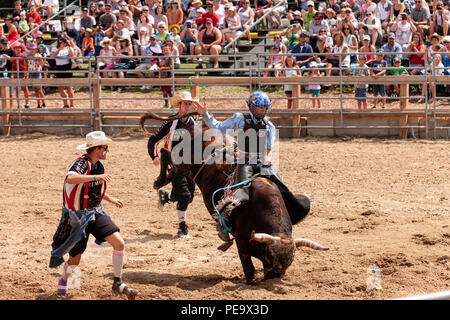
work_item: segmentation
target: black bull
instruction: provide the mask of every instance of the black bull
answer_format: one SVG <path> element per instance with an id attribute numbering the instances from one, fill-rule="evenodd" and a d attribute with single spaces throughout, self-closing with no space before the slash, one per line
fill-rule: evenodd
<path id="1" fill-rule="evenodd" d="M 251 257 L 256 257 L 262 261 L 264 269 L 264 279 L 282 277 L 293 261 L 296 247 L 305 246 L 319 250 L 328 250 L 309 239 L 292 239 L 292 228 L 293 222 L 279 188 L 275 183 L 264 177 L 258 177 L 251 181 L 249 201 L 234 210 L 230 223 L 232 228 L 231 233 L 235 239 L 247 283 L 253 282 L 255 270 Z M 235 169 L 235 164 L 173 164 L 171 152 L 166 149 L 161 149 L 160 176 L 154 181 L 154 188 L 158 189 L 171 182 L 176 174 L 184 175 L 194 180 L 202 193 L 205 205 L 210 214 L 216 213 L 211 200 L 214 191 L 226 186 L 230 174 Z M 141 127 L 144 128 L 145 119 L 157 117 L 146 115 L 141 118 Z M 202 151 L 209 145 L 215 142 L 211 141 L 203 141 Z M 223 191 L 216 193 L 215 201 L 221 199 L 223 195 Z M 294 218 L 294 224 L 299 222 L 304 216 L 300 218 Z M 171 170 L 167 171 L 170 166 Z"/>

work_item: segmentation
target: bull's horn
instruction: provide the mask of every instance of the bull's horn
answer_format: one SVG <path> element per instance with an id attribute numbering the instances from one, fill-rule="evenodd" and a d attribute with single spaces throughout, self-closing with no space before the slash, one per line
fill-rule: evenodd
<path id="1" fill-rule="evenodd" d="M 324 247 L 317 243 L 311 240 L 303 238 L 298 238 L 294 240 L 297 248 L 303 246 L 304 246 L 317 250 L 328 250 L 329 248 Z"/>
<path id="2" fill-rule="evenodd" d="M 253 231 L 252 230 L 251 238 L 252 240 L 265 243 L 275 241 L 280 241 L 281 239 L 282 238 L 274 236 L 264 233 L 256 233 Z"/>

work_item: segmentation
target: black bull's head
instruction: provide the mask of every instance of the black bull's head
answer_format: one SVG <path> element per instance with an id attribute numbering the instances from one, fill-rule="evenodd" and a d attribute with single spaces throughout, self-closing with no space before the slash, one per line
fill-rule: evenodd
<path id="1" fill-rule="evenodd" d="M 232 234 L 235 238 L 247 283 L 251 283 L 254 278 L 255 269 L 250 257 L 256 257 L 262 261 L 264 268 L 264 279 L 282 277 L 293 261 L 296 248 L 304 246 L 323 251 L 328 249 L 308 239 L 292 239 L 292 223 L 280 192 L 277 186 L 266 178 L 259 177 L 252 181 L 252 195 L 247 203 L 235 209 L 232 221 Z M 224 164 L 220 165 L 216 164 L 207 165 L 201 164 L 185 164 L 173 165 L 171 151 L 165 149 L 161 149 L 160 156 L 160 174 L 154 182 L 154 188 L 158 189 L 171 182 L 176 174 L 182 174 L 194 180 L 202 192 L 205 204 L 211 215 L 214 211 L 211 201 L 213 191 L 225 186 L 228 174 L 232 172 L 233 166 Z M 213 142 L 209 141 L 203 146 Z"/>

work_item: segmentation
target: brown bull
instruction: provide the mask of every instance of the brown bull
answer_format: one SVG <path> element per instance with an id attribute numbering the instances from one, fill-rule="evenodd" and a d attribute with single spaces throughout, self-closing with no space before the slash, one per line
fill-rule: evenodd
<path id="1" fill-rule="evenodd" d="M 282 277 L 293 261 L 296 247 L 305 246 L 319 250 L 328 250 L 309 239 L 292 239 L 292 221 L 280 191 L 276 184 L 264 177 L 257 177 L 251 181 L 250 200 L 234 210 L 230 221 L 232 229 L 231 233 L 235 239 L 247 283 L 253 283 L 255 270 L 251 257 L 256 257 L 262 261 L 264 269 L 264 279 Z M 213 193 L 217 190 L 226 186 L 230 175 L 235 169 L 235 164 L 206 164 L 206 160 L 201 164 L 173 164 L 171 152 L 166 149 L 161 149 L 161 168 L 159 177 L 154 181 L 154 188 L 158 189 L 169 183 L 176 174 L 181 174 L 194 180 L 201 191 L 208 212 L 212 215 L 217 214 L 212 201 Z M 214 201 L 216 205 L 223 196 L 223 190 L 216 193 Z M 141 118 L 142 129 L 146 119 L 155 118 L 150 115 L 146 115 Z M 215 142 L 211 141 L 203 141 L 202 151 L 209 145 Z M 217 146 L 222 148 L 225 157 L 224 146 Z M 167 171 L 170 166 L 171 170 Z"/>

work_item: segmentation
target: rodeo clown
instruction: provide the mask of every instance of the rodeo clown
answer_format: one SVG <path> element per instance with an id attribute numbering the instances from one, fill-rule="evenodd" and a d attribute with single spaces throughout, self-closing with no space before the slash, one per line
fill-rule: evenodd
<path id="1" fill-rule="evenodd" d="M 208 113 L 206 103 L 193 102 L 197 113 L 201 114 L 205 122 L 210 128 L 218 130 L 223 134 L 227 133 L 227 130 L 234 129 L 241 129 L 243 133 L 254 129 L 258 140 L 265 139 L 265 144 L 264 140 L 256 142 L 256 146 L 252 146 L 249 139 L 245 138 L 245 150 L 242 150 L 240 145 L 238 145 L 240 155 L 245 161 L 238 161 L 237 172 L 237 180 L 233 182 L 236 185 L 249 179 L 255 174 L 261 174 L 275 183 L 278 187 L 282 195 L 293 224 L 297 223 L 307 215 L 310 209 L 310 202 L 308 197 L 304 195 L 293 195 L 283 183 L 277 173 L 271 168 L 272 152 L 275 141 L 276 128 L 266 115 L 269 111 L 271 106 L 271 101 L 267 94 L 259 91 L 250 94 L 247 103 L 250 113 L 236 113 L 231 117 L 221 122 L 215 119 L 214 116 Z M 237 207 L 249 200 L 249 190 L 251 181 L 240 186 L 233 192 L 221 201 L 220 213 L 224 221 L 226 226 L 230 226 L 230 220 L 232 211 Z M 217 230 L 220 239 L 226 242 L 232 241 L 230 238 L 229 233 L 224 231 L 224 227 L 221 220 L 216 216 Z M 259 150 L 261 145 L 265 146 L 265 150 Z"/>
<path id="2" fill-rule="evenodd" d="M 103 209 L 101 203 L 103 199 L 113 204 L 119 208 L 123 208 L 123 202 L 119 199 L 109 196 L 106 192 L 106 186 L 112 179 L 111 175 L 106 174 L 102 161 L 107 159 L 108 147 L 113 141 L 101 131 L 94 131 L 86 134 L 86 143 L 78 146 L 77 150 L 85 151 L 85 153 L 72 162 L 66 174 L 63 190 L 63 205 L 60 223 L 53 237 L 52 249 L 50 261 L 50 267 L 55 268 L 64 263 L 61 277 L 58 283 L 58 296 L 65 296 L 68 292 L 68 279 L 80 262 L 81 257 L 86 249 L 90 233 L 94 236 L 97 244 L 107 241 L 113 248 L 112 261 L 114 278 L 112 288 L 114 293 L 124 294 L 130 299 L 134 299 L 138 293 L 135 289 L 129 288 L 122 280 L 122 273 L 124 261 L 124 251 L 125 245 L 119 229 L 108 214 Z M 69 252 L 69 259 L 65 264 L 62 256 Z"/>
<path id="3" fill-rule="evenodd" d="M 166 203 L 172 203 L 177 202 L 177 212 L 179 223 L 177 235 L 180 238 L 189 238 L 188 229 L 186 222 L 186 217 L 188 205 L 192 202 L 194 196 L 195 184 L 192 180 L 181 175 L 176 175 L 172 182 L 172 191 L 169 193 L 161 188 L 158 192 L 158 206 L 161 210 Z M 160 160 L 158 153 L 158 146 L 160 142 L 164 141 L 164 148 L 171 151 L 174 146 L 179 143 L 178 139 L 174 140 L 174 134 L 177 129 L 188 129 L 196 124 L 193 117 L 164 122 L 157 132 L 148 139 L 148 152 L 155 166 L 159 166 Z M 192 98 L 190 92 L 183 91 L 174 95 L 170 100 L 170 104 L 174 107 L 178 108 L 178 112 L 174 115 L 182 115 L 192 111 L 192 103 L 197 100 Z"/>

